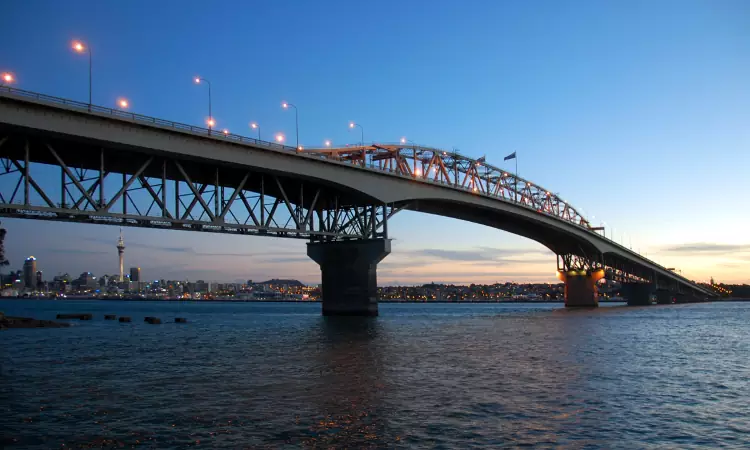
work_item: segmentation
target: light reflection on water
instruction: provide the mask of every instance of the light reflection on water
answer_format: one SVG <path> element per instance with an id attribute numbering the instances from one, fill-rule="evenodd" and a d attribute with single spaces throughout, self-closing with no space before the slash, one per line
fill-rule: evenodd
<path id="1" fill-rule="evenodd" d="M 347 447 L 351 448 L 438 447 L 447 448 L 498 447 L 530 444 L 562 448 L 747 447 L 750 430 L 748 398 L 750 304 L 726 303 L 567 311 L 556 305 L 411 305 L 381 304 L 381 316 L 373 319 L 322 318 L 318 304 L 230 304 L 0 300 L 5 314 L 52 318 L 59 312 L 93 312 L 97 319 L 66 329 L 8 330 L 0 335 L 0 447 L 19 448 L 144 446 L 148 448 L 182 448 L 201 445 L 212 448 Z M 188 317 L 189 323 L 152 326 L 140 321 L 149 314 L 168 322 L 176 316 Z M 105 312 L 133 316 L 132 324 L 103 321 Z"/>

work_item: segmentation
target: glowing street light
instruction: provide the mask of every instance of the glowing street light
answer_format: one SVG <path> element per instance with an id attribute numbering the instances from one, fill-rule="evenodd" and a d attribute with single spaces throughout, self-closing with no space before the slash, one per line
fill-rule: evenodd
<path id="1" fill-rule="evenodd" d="M 227 129 L 225 129 L 222 131 L 225 136 L 228 136 L 229 134 L 229 130 Z"/>
<path id="2" fill-rule="evenodd" d="M 364 146 L 363 127 L 359 124 L 354 122 L 350 122 L 349 125 L 350 130 L 356 128 L 354 127 L 359 127 L 361 131 L 361 145 Z"/>
<path id="3" fill-rule="evenodd" d="M 329 148 L 330 148 L 332 144 L 330 140 L 326 140 L 324 143 L 325 146 Z"/>
<path id="4" fill-rule="evenodd" d="M 129 108 L 130 105 L 128 100 L 123 98 L 121 98 L 117 100 L 117 104 L 121 109 L 125 109 Z"/>
<path id="5" fill-rule="evenodd" d="M 300 149 L 299 142 L 298 120 L 298 111 L 297 107 L 293 104 L 286 102 L 282 102 L 282 108 L 287 109 L 290 107 L 294 108 L 295 112 L 295 126 L 296 142 L 296 146 L 298 150 Z"/>
<path id="6" fill-rule="evenodd" d="M 204 81 L 208 87 L 208 118 L 207 122 L 209 130 L 209 135 L 211 134 L 211 130 L 214 125 L 214 120 L 212 115 L 211 94 L 211 85 L 210 81 L 202 77 L 197 76 L 193 79 L 196 84 L 200 84 Z"/>
<path id="7" fill-rule="evenodd" d="M 251 128 L 257 130 L 257 140 L 261 141 L 260 134 L 260 129 L 259 125 L 255 122 L 253 122 L 249 124 Z"/>
<path id="8" fill-rule="evenodd" d="M 2 86 L 6 84 L 10 84 L 16 81 L 14 77 L 13 74 L 12 74 L 8 72 L 5 72 L 0 75 L 0 86 Z"/>
<path id="9" fill-rule="evenodd" d="M 275 136 L 275 140 L 279 143 L 283 143 L 285 139 L 285 136 L 282 134 L 280 133 Z"/>
<path id="10" fill-rule="evenodd" d="M 89 59 L 89 101 L 88 103 L 89 107 L 89 111 L 91 110 L 92 100 L 92 52 L 90 47 L 85 46 L 82 42 L 78 41 L 74 41 L 72 44 L 72 49 L 78 53 L 88 53 Z"/>

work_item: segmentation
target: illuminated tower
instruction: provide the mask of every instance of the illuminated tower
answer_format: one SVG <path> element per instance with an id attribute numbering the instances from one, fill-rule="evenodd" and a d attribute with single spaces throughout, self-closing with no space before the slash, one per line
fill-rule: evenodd
<path id="1" fill-rule="evenodd" d="M 125 247 L 122 234 L 122 229 L 120 229 L 120 235 L 118 240 L 117 245 L 119 260 L 119 281 L 122 282 L 124 281 L 124 253 Z"/>

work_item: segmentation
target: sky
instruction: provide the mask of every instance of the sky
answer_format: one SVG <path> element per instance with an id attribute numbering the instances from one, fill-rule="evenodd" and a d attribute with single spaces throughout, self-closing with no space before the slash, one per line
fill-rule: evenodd
<path id="1" fill-rule="evenodd" d="M 348 121 L 361 123 L 366 141 L 394 142 L 403 136 L 419 144 L 452 149 L 511 170 L 514 164 L 501 159 L 516 150 L 520 175 L 560 195 L 623 244 L 697 281 L 750 282 L 750 2 L 677 0 L 611 2 L 507 1 L 232 1 L 130 2 L 7 0 L 0 18 L 0 71 L 13 71 L 19 88 L 84 101 L 88 98 L 87 58 L 71 51 L 72 40 L 84 40 L 93 53 L 93 103 L 113 107 L 117 98 L 128 97 L 133 112 L 201 126 L 207 114 L 207 91 L 191 81 L 197 75 L 211 80 L 216 127 L 254 137 L 247 123 L 258 121 L 264 139 L 277 132 L 294 137 L 294 116 L 279 106 L 285 100 L 299 107 L 299 143 L 312 148 L 329 138 L 336 146 L 359 141 L 359 133 L 349 133 Z M 378 284 L 533 282 L 555 282 L 555 256 L 536 242 L 478 224 L 402 211 L 389 224 L 393 252 L 378 267 Z M 126 267 L 141 266 L 144 278 L 234 281 L 280 277 L 320 283 L 319 267 L 305 256 L 305 241 L 125 228 Z M 117 272 L 117 227 L 5 219 L 7 256 L 13 268 L 20 268 L 26 256 L 34 255 L 48 279 L 60 272 L 108 274 Z"/>

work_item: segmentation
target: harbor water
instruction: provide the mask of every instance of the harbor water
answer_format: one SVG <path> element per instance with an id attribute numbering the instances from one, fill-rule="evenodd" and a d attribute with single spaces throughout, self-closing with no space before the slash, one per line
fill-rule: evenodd
<path id="1" fill-rule="evenodd" d="M 73 321 L 70 328 L 12 329 L 0 332 L 0 448 L 230 448 L 496 448 L 532 445 L 544 448 L 750 448 L 750 303 L 717 303 L 643 307 L 609 306 L 591 310 L 566 310 L 559 304 L 381 304 L 379 318 L 321 318 L 319 304 L 191 302 L 1 300 L 0 309 L 8 315 L 52 319 L 59 313 L 93 313 L 92 321 Z M 104 320 L 104 314 L 133 317 L 131 324 Z M 161 326 L 142 322 L 145 315 L 162 318 Z M 174 324 L 174 317 L 187 317 L 187 324 Z"/>

